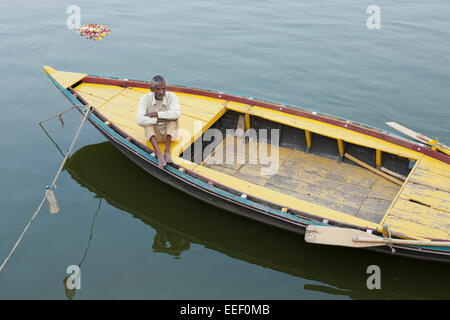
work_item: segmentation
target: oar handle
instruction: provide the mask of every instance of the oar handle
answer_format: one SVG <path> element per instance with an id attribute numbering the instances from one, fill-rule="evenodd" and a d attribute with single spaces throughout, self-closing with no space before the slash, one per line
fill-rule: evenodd
<path id="1" fill-rule="evenodd" d="M 415 240 L 397 239 L 381 238 L 377 239 L 366 237 L 362 237 L 357 236 L 353 237 L 353 242 L 358 242 L 379 243 L 383 243 L 390 244 L 388 243 L 396 244 L 411 245 L 432 246 L 437 246 L 450 247 L 450 241 L 431 241 Z"/>

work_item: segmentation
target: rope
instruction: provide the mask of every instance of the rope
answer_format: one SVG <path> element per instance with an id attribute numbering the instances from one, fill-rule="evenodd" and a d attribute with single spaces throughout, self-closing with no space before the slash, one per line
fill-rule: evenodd
<path id="1" fill-rule="evenodd" d="M 84 107 L 84 105 L 75 105 L 70 108 L 59 113 L 45 120 L 39 122 L 39 124 L 41 124 L 57 117 L 61 117 L 61 115 L 77 107 Z"/>
<path id="2" fill-rule="evenodd" d="M 393 248 L 393 244 L 391 234 L 390 228 L 387 226 L 386 226 L 388 233 L 389 236 L 388 241 L 388 245 L 391 249 L 393 254 L 394 253 L 396 252 L 396 251 L 394 247 Z"/>
<path id="3" fill-rule="evenodd" d="M 50 186 L 47 190 L 40 204 L 29 221 L 22 233 L 13 247 L 11 251 L 4 261 L 0 267 L 0 271 L 1 271 L 21 241 L 24 235 L 28 229 L 31 224 L 34 220 L 41 209 L 46 199 L 47 195 L 51 190 L 51 188 L 55 185 L 56 181 L 60 174 L 66 162 L 69 157 L 72 150 L 84 124 L 92 110 L 92 106 L 87 106 L 84 117 L 81 122 L 79 127 L 69 148 L 64 159 L 59 168 Z"/>
<path id="4" fill-rule="evenodd" d="M 81 261 L 78 266 L 81 267 L 81 266 L 85 259 L 87 255 L 89 248 L 90 248 L 93 236 L 93 233 L 95 221 L 99 212 L 101 208 L 102 198 L 100 198 L 97 210 L 94 215 L 90 231 L 90 236 L 88 241 L 88 245 L 85 251 Z"/>

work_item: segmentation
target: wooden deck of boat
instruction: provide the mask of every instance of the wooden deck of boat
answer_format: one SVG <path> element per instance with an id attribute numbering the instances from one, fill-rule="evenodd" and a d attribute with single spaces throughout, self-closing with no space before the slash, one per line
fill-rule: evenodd
<path id="1" fill-rule="evenodd" d="M 383 220 L 382 223 L 399 232 L 420 238 L 450 239 L 450 166 L 425 156 L 424 156 L 415 166 L 396 197 Z"/>
<path id="2" fill-rule="evenodd" d="M 216 159 L 214 152 L 203 162 L 203 166 L 225 173 L 229 175 L 290 196 L 338 211 L 345 214 L 377 223 L 381 221 L 400 188 L 399 186 L 363 168 L 331 159 L 312 154 L 308 154 L 303 151 L 281 147 L 278 148 L 279 160 L 277 164 L 276 172 L 264 174 L 263 168 L 269 169 L 270 164 L 262 164 L 262 158 L 249 161 L 249 150 L 261 149 L 263 142 L 252 147 L 253 142 L 249 141 L 244 147 L 246 151 L 244 163 L 237 161 L 238 153 L 237 143 L 243 143 L 241 139 L 234 137 L 228 137 L 220 147 L 224 150 L 234 150 L 234 155 L 229 152 L 222 152 L 224 159 L 219 159 L 219 164 L 213 163 Z M 226 164 L 226 157 L 233 159 L 233 164 Z M 272 150 L 269 144 L 262 147 L 267 148 L 269 155 Z M 226 146 L 231 143 L 231 147 Z"/>

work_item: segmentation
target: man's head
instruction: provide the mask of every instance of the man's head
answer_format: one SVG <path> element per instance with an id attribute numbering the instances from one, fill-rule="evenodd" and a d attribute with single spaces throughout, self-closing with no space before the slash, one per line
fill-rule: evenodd
<path id="1" fill-rule="evenodd" d="M 162 100 L 164 97 L 166 90 L 166 83 L 165 79 L 161 76 L 159 75 L 155 75 L 157 76 L 153 77 L 152 82 L 151 89 L 154 93 L 157 100 Z"/>

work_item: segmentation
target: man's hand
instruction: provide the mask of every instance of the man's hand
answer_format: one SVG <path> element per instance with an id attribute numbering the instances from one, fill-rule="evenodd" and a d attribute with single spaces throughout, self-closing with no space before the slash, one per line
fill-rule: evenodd
<path id="1" fill-rule="evenodd" d="M 151 117 L 155 117 L 157 118 L 157 122 L 167 122 L 171 120 L 166 119 L 158 118 L 158 112 L 151 112 L 149 113 L 148 113 L 144 116 Z"/>
<path id="2" fill-rule="evenodd" d="M 148 113 L 144 116 L 151 117 L 158 117 L 158 112 L 151 112 L 149 113 Z"/>

